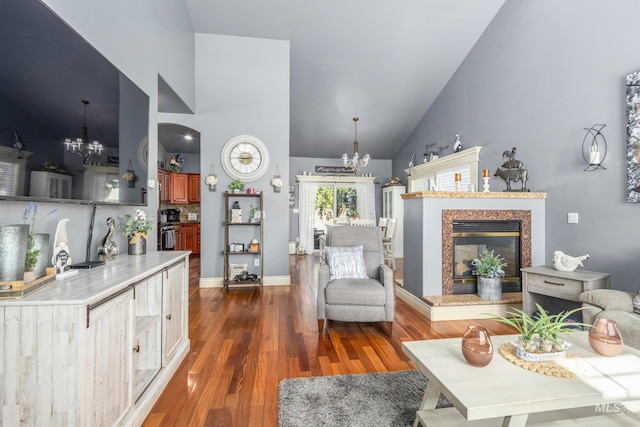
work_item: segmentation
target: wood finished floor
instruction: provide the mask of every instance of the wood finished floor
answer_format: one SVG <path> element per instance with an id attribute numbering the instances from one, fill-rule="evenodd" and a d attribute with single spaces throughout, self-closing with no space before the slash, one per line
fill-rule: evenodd
<path id="1" fill-rule="evenodd" d="M 388 338 L 377 324 L 329 322 L 329 336 L 319 336 L 317 330 L 315 272 L 317 256 L 289 256 L 291 286 L 264 287 L 262 291 L 238 289 L 225 293 L 221 288 L 200 289 L 198 285 L 200 262 L 199 258 L 190 259 L 189 315 L 190 352 L 146 419 L 144 426 L 277 426 L 278 402 L 278 383 L 285 378 L 406 370 L 416 368 L 401 350 L 402 341 L 440 338 L 461 337 L 468 324 L 478 324 L 486 327 L 491 334 L 514 333 L 506 326 L 491 320 L 431 322 L 401 299 L 396 299 L 396 316 L 392 336 Z M 401 261 L 397 264 L 396 277 L 401 277 L 402 265 Z"/>

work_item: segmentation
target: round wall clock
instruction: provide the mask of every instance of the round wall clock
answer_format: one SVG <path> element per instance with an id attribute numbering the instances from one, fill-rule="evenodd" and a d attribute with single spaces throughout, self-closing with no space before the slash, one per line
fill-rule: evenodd
<path id="1" fill-rule="evenodd" d="M 221 162 L 224 170 L 230 177 L 245 182 L 250 182 L 259 179 L 266 171 L 269 165 L 269 156 L 267 148 L 261 140 L 251 135 L 239 135 L 232 138 L 224 145 L 221 155 Z"/>

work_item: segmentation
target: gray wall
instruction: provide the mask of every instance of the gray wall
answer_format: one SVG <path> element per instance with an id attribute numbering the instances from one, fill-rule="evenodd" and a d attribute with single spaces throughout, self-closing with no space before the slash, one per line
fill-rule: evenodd
<path id="1" fill-rule="evenodd" d="M 640 205 L 625 203 L 626 157 L 625 75 L 640 69 L 637 47 L 640 34 L 637 18 L 640 14 L 640 2 L 629 0 L 606 2 L 599 0 L 539 0 L 535 2 L 508 0 L 393 160 L 393 172 L 398 176 L 406 166 L 413 151 L 419 157 L 428 143 L 449 144 L 456 133 L 462 134 L 464 146 L 482 145 L 480 168 L 494 169 L 502 164 L 501 152 L 517 146 L 517 159 L 523 161 L 530 174 L 528 186 L 531 190 L 547 192 L 546 215 L 546 263 L 550 265 L 552 252 L 558 249 L 573 255 L 592 254 L 584 269 L 612 273 L 612 286 L 617 289 L 636 291 L 640 282 L 634 268 L 640 253 L 639 232 L 634 225 L 640 211 Z M 586 173 L 581 149 L 586 128 L 596 123 L 608 124 L 604 131 L 609 145 L 604 169 Z M 567 224 L 567 212 L 580 213 L 580 224 Z M 491 191 L 503 191 L 505 184 L 492 177 Z"/>
<path id="2" fill-rule="evenodd" d="M 338 153 L 336 158 L 321 158 L 289 157 L 289 182 L 285 184 L 283 191 L 288 190 L 287 185 L 295 185 L 295 209 L 299 208 L 298 198 L 299 194 L 299 188 L 296 179 L 296 175 L 301 175 L 304 170 L 315 174 L 315 166 L 341 166 L 340 153 Z M 382 187 L 391 176 L 391 160 L 381 160 L 375 159 L 370 161 L 369 166 L 360 173 L 370 173 L 377 178 L 375 187 L 376 191 L 376 217 L 380 217 L 382 212 Z M 294 213 L 294 209 L 289 209 L 289 240 L 295 242 L 299 235 L 299 213 Z M 401 180 L 406 183 L 406 174 L 402 173 Z"/>
<path id="3" fill-rule="evenodd" d="M 195 103 L 194 80 L 194 36 L 183 0 L 170 0 L 159 3 L 153 0 L 142 0 L 134 4 L 123 0 L 108 2 L 87 2 L 83 0 L 44 0 L 44 2 L 85 38 L 150 97 L 149 150 L 149 165 L 155 165 L 157 160 L 157 79 L 159 72 L 187 104 L 193 107 Z M 38 232 L 51 233 L 52 243 L 57 223 L 62 218 L 70 218 L 69 237 L 72 255 L 75 260 L 84 261 L 91 207 L 74 203 L 41 203 L 39 207 L 39 218 L 43 218 L 50 209 L 59 208 L 57 212 L 38 226 Z M 120 214 L 132 211 L 130 207 L 98 206 L 96 213 L 95 231 L 92 246 L 92 259 L 96 258 L 96 248 L 99 241 L 106 233 L 105 219 L 111 216 L 117 218 Z M 22 214 L 28 203 L 0 201 L 3 215 L 0 222 L 4 224 L 22 223 Z M 147 213 L 155 217 L 158 206 L 158 191 L 149 191 Z M 126 254 L 126 240 L 118 232 L 116 242 Z M 148 247 L 155 248 L 156 234 L 151 232 Z M 155 179 L 156 175 L 152 172 L 149 177 Z M 60 140 L 60 152 L 64 149 Z"/>

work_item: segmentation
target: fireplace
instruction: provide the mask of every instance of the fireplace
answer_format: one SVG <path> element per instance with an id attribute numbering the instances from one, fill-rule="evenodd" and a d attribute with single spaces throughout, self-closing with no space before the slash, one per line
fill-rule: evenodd
<path id="1" fill-rule="evenodd" d="M 531 266 L 531 210 L 452 210 L 442 209 L 442 295 L 467 294 L 476 294 L 476 281 L 469 263 L 485 248 L 492 250 L 504 258 L 507 265 L 505 269 L 506 275 L 503 281 L 503 292 L 508 293 L 521 292 L 520 268 Z"/>
<path id="2" fill-rule="evenodd" d="M 502 293 L 521 292 L 520 255 L 520 234 L 521 222 L 504 220 L 493 221 L 457 220 L 453 222 L 453 255 L 452 259 L 453 279 L 453 294 L 477 294 L 477 280 L 473 272 L 472 260 L 479 257 L 483 250 L 492 251 L 503 258 L 506 265 L 504 269 L 505 275 L 502 281 Z"/>

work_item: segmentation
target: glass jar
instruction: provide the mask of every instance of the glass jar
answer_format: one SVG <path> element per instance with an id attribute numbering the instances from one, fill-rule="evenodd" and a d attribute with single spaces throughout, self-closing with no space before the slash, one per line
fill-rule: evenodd
<path id="1" fill-rule="evenodd" d="M 491 362 L 493 355 L 493 347 L 488 332 L 484 327 L 472 325 L 469 325 L 463 335 L 461 348 L 464 357 L 472 366 L 479 367 L 483 367 L 487 365 Z"/>
<path id="2" fill-rule="evenodd" d="M 610 357 L 618 355 L 623 350 L 624 346 L 620 332 L 615 321 L 607 319 L 601 318 L 596 320 L 589 332 L 589 341 L 592 348 L 600 355 Z"/>

